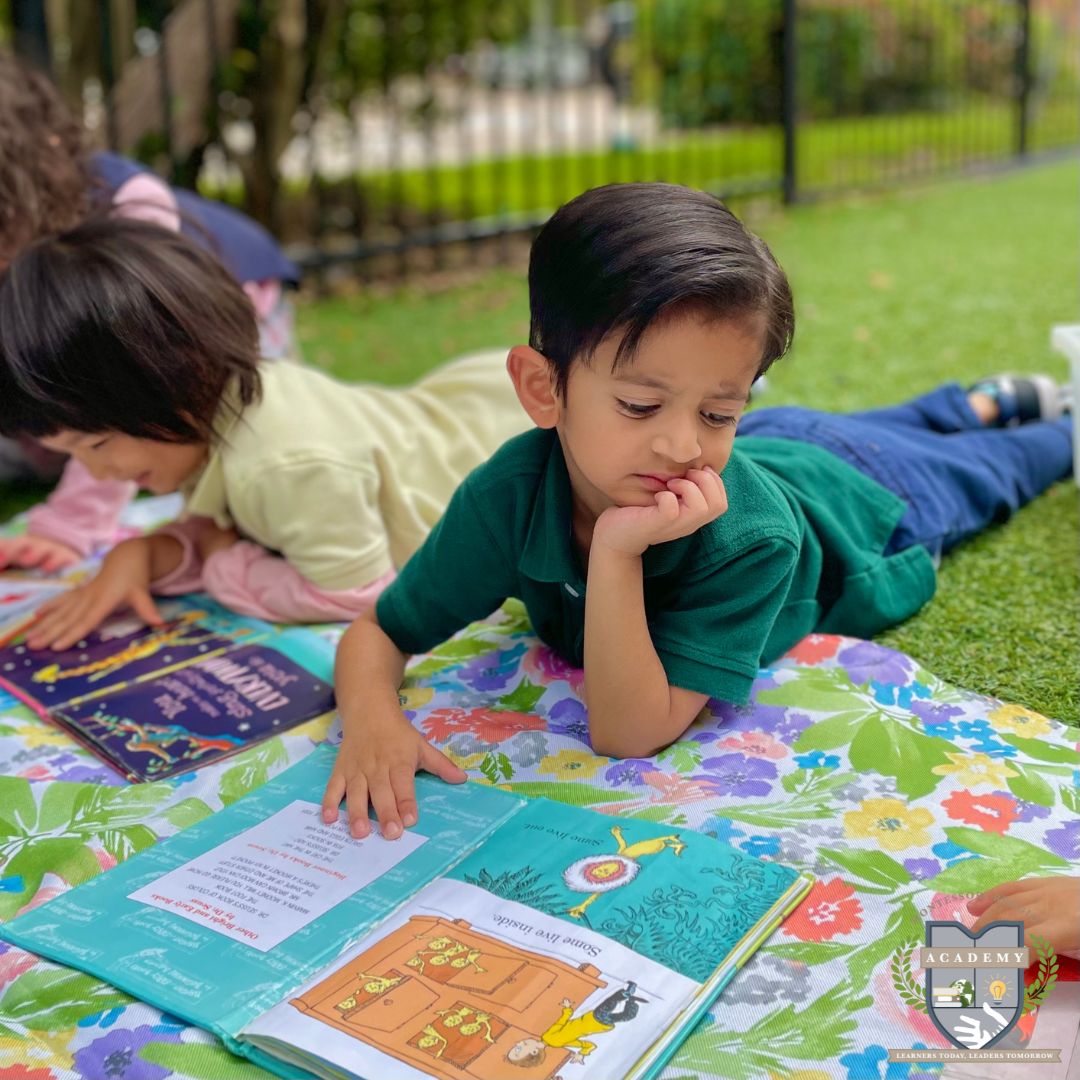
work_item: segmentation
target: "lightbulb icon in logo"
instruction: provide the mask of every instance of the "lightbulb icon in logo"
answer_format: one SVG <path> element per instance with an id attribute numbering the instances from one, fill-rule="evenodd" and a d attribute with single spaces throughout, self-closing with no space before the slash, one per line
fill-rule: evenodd
<path id="1" fill-rule="evenodd" d="M 990 983 L 988 989 L 990 994 L 996 1003 L 1000 1003 L 1007 992 L 1007 985 L 1003 980 L 997 979 Z"/>

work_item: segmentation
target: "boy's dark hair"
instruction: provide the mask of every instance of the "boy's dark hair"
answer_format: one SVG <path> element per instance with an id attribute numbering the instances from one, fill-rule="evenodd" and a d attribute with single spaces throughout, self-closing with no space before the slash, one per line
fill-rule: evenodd
<path id="1" fill-rule="evenodd" d="M 683 308 L 721 319 L 763 315 L 766 324 L 759 376 L 789 348 L 794 332 L 793 302 L 787 278 L 765 243 L 755 236 L 715 197 L 683 186 L 660 183 L 626 183 L 593 188 L 561 207 L 543 227 L 532 244 L 529 272 L 531 320 L 530 344 L 554 366 L 558 391 L 564 394 L 570 366 L 575 359 L 588 362 L 604 338 L 614 330 L 623 333 L 614 366 L 630 361 L 644 333 L 655 320 Z"/>
<path id="2" fill-rule="evenodd" d="M 21 249 L 40 235 L 69 229 L 83 219 L 90 208 L 92 184 L 81 126 L 48 77 L 16 59 L 10 52 L 0 49 L 0 269 L 12 261 Z"/>
<path id="3" fill-rule="evenodd" d="M 0 278 L 0 434 L 42 437 L 64 429 L 93 433 L 111 431 L 169 442 L 209 442 L 215 437 L 214 422 L 227 388 L 235 384 L 237 410 L 253 402 L 260 392 L 258 334 L 254 310 L 239 284 L 211 254 L 180 234 L 145 222 L 104 217 L 90 220 L 63 235 L 43 239 L 25 249 Z"/>

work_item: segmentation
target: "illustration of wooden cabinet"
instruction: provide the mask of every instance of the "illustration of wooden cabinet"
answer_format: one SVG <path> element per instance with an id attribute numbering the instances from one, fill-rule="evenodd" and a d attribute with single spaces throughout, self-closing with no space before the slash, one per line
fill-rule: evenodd
<path id="1" fill-rule="evenodd" d="M 554 958 L 535 953 L 472 929 L 467 921 L 428 916 L 414 916 L 290 1004 L 306 1014 L 366 1042 L 434 1077 L 488 1080 L 553 1078 L 571 1055 L 567 1050 L 549 1047 L 540 1062 L 522 1067 L 508 1063 L 506 1052 L 523 1038 L 539 1038 L 560 1017 L 564 998 L 575 1009 L 597 989 L 607 986 L 594 965 L 573 966 Z"/>

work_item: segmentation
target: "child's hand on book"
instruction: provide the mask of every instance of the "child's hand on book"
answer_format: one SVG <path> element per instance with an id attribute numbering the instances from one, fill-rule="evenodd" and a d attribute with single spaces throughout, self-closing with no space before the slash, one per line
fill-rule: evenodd
<path id="1" fill-rule="evenodd" d="M 158 540 L 174 544 L 179 554 L 181 544 L 169 537 L 159 536 L 130 539 L 119 544 L 106 556 L 99 572 L 90 582 L 44 604 L 27 635 L 27 645 L 33 649 L 48 647 L 57 650 L 68 649 L 98 626 L 119 607 L 126 605 L 150 625 L 159 625 L 164 622 L 149 592 L 150 581 L 161 574 L 155 572 L 155 550 Z"/>
<path id="2" fill-rule="evenodd" d="M 38 569 L 46 573 L 53 573 L 78 562 L 80 557 L 79 553 L 67 545 L 47 537 L 26 534 L 20 537 L 0 538 L 0 570 L 9 567 L 15 567 L 27 569 Z"/>
<path id="3" fill-rule="evenodd" d="M 975 934 L 996 920 L 1016 920 L 1024 922 L 1025 942 L 1030 948 L 1032 935 L 1047 939 L 1056 952 L 1072 952 L 1080 948 L 1080 876 L 1061 876 L 1028 878 L 1002 884 L 983 893 L 968 902 L 968 911 L 978 917 L 970 930 Z"/>
<path id="4" fill-rule="evenodd" d="M 612 507 L 601 513 L 594 528 L 593 542 L 625 555 L 640 556 L 648 547 L 690 535 L 727 511 L 727 498 L 723 483 L 718 473 L 710 467 L 700 470 L 689 470 L 685 477 L 668 480 L 666 489 L 655 493 L 653 505 Z"/>
<path id="5" fill-rule="evenodd" d="M 367 716 L 362 732 L 350 736 L 347 729 L 322 801 L 323 820 L 328 823 L 338 820 L 340 801 L 346 800 L 350 833 L 357 838 L 368 837 L 371 827 L 368 812 L 369 803 L 376 813 L 381 834 L 390 841 L 399 838 L 404 828 L 417 824 L 418 814 L 414 776 L 420 768 L 450 783 L 463 783 L 468 777 L 452 760 L 425 740 L 400 712 L 379 721 Z"/>

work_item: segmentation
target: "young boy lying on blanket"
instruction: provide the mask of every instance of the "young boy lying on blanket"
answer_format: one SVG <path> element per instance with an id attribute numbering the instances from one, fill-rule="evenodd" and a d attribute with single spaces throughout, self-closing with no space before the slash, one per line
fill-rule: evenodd
<path id="1" fill-rule="evenodd" d="M 788 280 L 768 249 L 713 196 L 666 184 L 625 184 L 591 190 L 559 209 L 534 241 L 530 263 L 531 343 L 512 348 L 506 367 L 535 429 L 512 439 L 467 477 L 429 537 L 367 615 L 350 626 L 339 647 L 336 680 L 345 738 L 322 804 L 325 820 L 335 820 L 344 795 L 353 835 L 367 835 L 369 802 L 388 838 L 417 821 L 413 774 L 420 767 L 456 783 L 466 775 L 411 727 L 397 703 L 406 655 L 427 650 L 512 597 L 523 600 L 536 633 L 571 663 L 584 666 L 591 743 L 599 755 L 644 757 L 678 739 L 710 697 L 745 703 L 758 669 L 814 630 L 868 637 L 916 612 L 934 593 L 936 555 L 1015 509 L 1071 470 L 1072 432 L 1052 380 L 991 379 L 970 393 L 952 384 L 901 407 L 846 417 L 789 408 L 765 409 L 741 419 L 753 384 L 789 347 L 795 322 Z"/>

